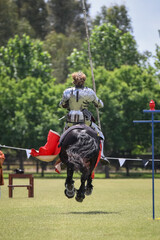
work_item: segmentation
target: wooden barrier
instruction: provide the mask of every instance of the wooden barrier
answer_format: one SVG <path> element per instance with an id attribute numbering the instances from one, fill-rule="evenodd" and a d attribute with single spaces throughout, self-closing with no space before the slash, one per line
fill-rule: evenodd
<path id="1" fill-rule="evenodd" d="M 9 190 L 9 197 L 12 198 L 13 196 L 13 191 L 14 187 L 27 187 L 28 191 L 28 197 L 34 197 L 34 179 L 32 175 L 33 174 L 9 174 L 9 186 L 8 184 Z M 29 180 L 29 184 L 27 185 L 14 185 L 13 183 L 13 179 L 15 178 L 28 178 Z"/>

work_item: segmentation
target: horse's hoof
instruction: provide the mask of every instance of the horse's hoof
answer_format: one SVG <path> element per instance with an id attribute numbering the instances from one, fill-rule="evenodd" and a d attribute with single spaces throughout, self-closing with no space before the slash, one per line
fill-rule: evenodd
<path id="1" fill-rule="evenodd" d="M 86 186 L 85 195 L 89 196 L 90 195 L 92 194 L 93 189 L 93 185 L 92 184 L 88 186 Z"/>
<path id="2" fill-rule="evenodd" d="M 73 198 L 75 194 L 75 189 L 72 190 L 74 191 L 68 191 L 66 188 L 64 192 L 65 194 L 65 196 L 69 198 Z"/>
<path id="3" fill-rule="evenodd" d="M 92 194 L 93 188 L 87 188 L 85 192 L 86 193 L 84 194 L 88 196 Z"/>
<path id="4" fill-rule="evenodd" d="M 81 197 L 77 197 L 77 195 L 75 198 L 77 202 L 83 202 L 83 199 L 85 198 Z"/>
<path id="5" fill-rule="evenodd" d="M 68 182 L 67 180 L 65 183 L 65 188 L 69 188 L 70 189 L 74 188 L 74 181 L 73 180 Z"/>
<path id="6" fill-rule="evenodd" d="M 75 196 L 76 201 L 81 202 L 83 202 L 83 200 L 85 197 L 85 195 L 83 193 L 79 192 L 78 193 L 79 189 L 77 192 L 76 198 Z"/>

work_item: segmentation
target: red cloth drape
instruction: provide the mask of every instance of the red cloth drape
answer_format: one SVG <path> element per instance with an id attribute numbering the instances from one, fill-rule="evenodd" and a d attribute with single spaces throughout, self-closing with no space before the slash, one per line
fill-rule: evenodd
<path id="1" fill-rule="evenodd" d="M 0 185 L 4 185 L 3 173 L 2 166 L 5 159 L 5 157 L 2 151 L 0 151 Z"/>
<path id="2" fill-rule="evenodd" d="M 50 130 L 48 134 L 47 141 L 47 143 L 43 146 L 39 148 L 39 151 L 35 150 L 36 149 L 31 149 L 31 155 L 35 157 L 37 156 L 52 155 L 58 155 L 61 149 L 61 148 L 58 147 L 59 143 L 60 136 L 59 135 L 59 134 L 51 130 Z"/>
<path id="3" fill-rule="evenodd" d="M 100 160 L 101 156 L 102 146 L 100 142 L 100 149 L 99 153 L 96 164 L 94 169 L 95 171 L 95 169 L 97 166 Z M 91 177 L 93 180 L 95 175 L 95 174 L 93 170 Z"/>

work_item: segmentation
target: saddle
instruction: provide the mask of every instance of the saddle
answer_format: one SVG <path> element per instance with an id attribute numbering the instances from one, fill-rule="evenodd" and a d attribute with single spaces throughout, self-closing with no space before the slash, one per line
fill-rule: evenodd
<path id="1" fill-rule="evenodd" d="M 61 147 L 63 142 L 65 138 L 68 133 L 75 129 L 88 130 L 93 137 L 97 137 L 98 135 L 96 131 L 95 131 L 90 127 L 84 124 L 77 124 L 75 125 L 74 125 L 70 127 L 62 134 L 60 138 L 58 147 Z"/>

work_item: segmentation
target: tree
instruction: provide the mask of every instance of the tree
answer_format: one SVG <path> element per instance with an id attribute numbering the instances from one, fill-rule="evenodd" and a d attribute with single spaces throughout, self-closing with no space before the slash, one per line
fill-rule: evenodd
<path id="1" fill-rule="evenodd" d="M 65 82 L 67 78 L 69 72 L 68 67 L 67 57 L 70 55 L 73 50 L 74 47 L 79 48 L 80 50 L 82 42 L 78 34 L 70 34 L 68 37 L 61 33 L 59 34 L 55 32 L 52 32 L 46 36 L 44 43 L 44 49 L 48 51 L 51 56 L 52 60 L 52 66 L 54 70 L 53 73 L 53 77 L 57 79 L 55 80 L 60 83 Z"/>
<path id="2" fill-rule="evenodd" d="M 108 8 L 106 6 L 102 6 L 101 11 L 101 13 L 97 15 L 93 21 L 93 25 L 101 25 L 104 23 L 110 23 L 115 26 L 122 31 L 123 34 L 128 32 L 132 32 L 131 20 L 129 16 L 125 5 L 120 5 L 120 6 L 116 4 Z"/>
<path id="3" fill-rule="evenodd" d="M 159 74 L 160 66 L 160 46 L 158 45 L 156 45 L 156 53 L 154 57 L 155 61 L 154 63 L 156 68 L 157 73 L 160 80 L 160 72 Z"/>
<path id="4" fill-rule="evenodd" d="M 48 0 L 49 16 L 50 25 L 51 27 L 51 31 L 56 31 L 57 33 L 61 33 L 65 35 L 69 35 L 74 32 L 79 32 L 82 38 L 84 38 L 86 34 L 85 33 L 85 27 L 84 23 L 83 10 L 82 5 L 80 1 L 72 0 L 60 0 L 62 1 L 56 0 Z M 90 6 L 86 0 L 86 12 L 88 13 Z"/>
<path id="5" fill-rule="evenodd" d="M 62 132 L 63 128 L 62 123 L 58 120 L 62 115 L 62 109 L 57 109 L 62 94 L 56 94 L 58 91 L 63 92 L 65 85 L 59 86 L 55 84 L 55 80 L 51 79 L 46 83 L 43 82 L 43 79 L 38 78 L 28 77 L 17 82 L 16 79 L 11 79 L 7 77 L 0 77 L 0 103 L 1 107 L 0 122 L 0 127 L 1 143 L 8 145 L 29 148 L 34 148 L 38 149 L 38 147 L 45 144 L 47 137 L 48 131 L 51 129 L 60 133 Z"/>
<path id="6" fill-rule="evenodd" d="M 138 53 L 137 48 L 136 42 L 133 37 L 129 32 L 122 34 L 122 31 L 118 29 L 114 26 L 110 24 L 104 24 L 100 26 L 95 26 L 92 32 L 90 39 L 90 43 L 93 63 L 95 68 L 99 66 L 104 66 L 108 70 L 113 70 L 123 65 L 131 65 L 138 64 L 141 58 L 140 54 Z M 68 59 L 69 59 L 70 69 L 75 71 L 76 70 L 81 70 L 86 67 L 89 66 L 88 61 L 88 56 L 87 45 L 85 42 L 83 45 L 83 51 L 78 51 L 75 49 Z M 78 68 L 82 66 L 82 69 Z"/>
<path id="7" fill-rule="evenodd" d="M 13 37 L 16 32 L 17 27 L 18 23 L 18 17 L 15 10 L 16 10 L 16 6 L 9 0 L 0 0 L 0 20 L 1 18 L 0 27 L 0 37 L 1 41 L 0 45 L 5 45 L 9 38 Z"/>
<path id="8" fill-rule="evenodd" d="M 36 38 L 36 33 L 32 26 L 31 26 L 29 22 L 26 18 L 22 18 L 18 21 L 17 26 L 16 33 L 19 37 L 23 37 L 24 33 L 32 38 Z"/>
<path id="9" fill-rule="evenodd" d="M 37 38 L 44 39 L 44 38 L 48 31 L 48 19 L 47 21 L 48 13 L 46 4 L 44 0 L 13 0 L 15 3 L 17 7 L 17 10 L 19 21 L 26 19 L 26 20 L 30 25 L 34 31 L 35 33 L 35 37 Z M 25 31 L 24 33 L 29 33 Z"/>
<path id="10" fill-rule="evenodd" d="M 27 77 L 28 76 L 36 77 L 37 78 L 41 77 L 45 83 L 46 82 L 51 78 L 51 68 L 50 55 L 46 52 L 42 50 L 42 42 L 38 41 L 35 41 L 31 40 L 29 36 L 23 35 L 22 40 L 17 34 L 14 38 L 9 40 L 6 46 L 7 47 L 1 47 L 0 50 L 0 75 L 5 76 L 7 76 L 11 78 L 19 79 L 23 79 Z"/>
<path id="11" fill-rule="evenodd" d="M 0 64 L 0 103 L 1 107 L 0 122 L 0 133 L 3 144 L 22 147 L 31 148 L 31 147 L 38 148 L 38 146 L 45 144 L 46 139 L 49 129 L 53 129 L 59 133 L 63 131 L 63 122 L 59 122 L 58 119 L 63 116 L 64 110 L 57 107 L 59 103 L 66 84 L 55 84 L 55 80 L 51 76 L 51 72 L 50 55 L 42 50 L 42 43 L 39 41 L 34 42 L 27 36 L 25 34 L 21 40 L 17 35 L 14 39 L 9 40 L 6 48 L 2 47 L 0 50 L 1 55 Z"/>

